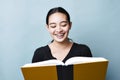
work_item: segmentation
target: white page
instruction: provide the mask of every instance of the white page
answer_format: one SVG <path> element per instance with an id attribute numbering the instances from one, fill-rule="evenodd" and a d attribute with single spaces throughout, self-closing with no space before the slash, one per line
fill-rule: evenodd
<path id="1" fill-rule="evenodd" d="M 26 64 L 23 66 L 21 67 L 33 67 L 42 66 L 46 66 L 59 65 L 63 65 L 65 64 L 61 61 L 54 59 L 52 60 L 50 60 L 39 62 Z"/>
<path id="2" fill-rule="evenodd" d="M 73 57 L 69 59 L 65 62 L 65 65 L 74 64 L 86 63 L 95 62 L 106 61 L 108 60 L 102 57 Z"/>

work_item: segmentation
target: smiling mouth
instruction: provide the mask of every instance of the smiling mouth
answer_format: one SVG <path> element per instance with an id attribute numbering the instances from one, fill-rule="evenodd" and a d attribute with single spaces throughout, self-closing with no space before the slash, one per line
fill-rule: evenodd
<path id="1" fill-rule="evenodd" d="M 63 38 L 65 34 L 55 34 L 55 35 L 58 39 L 62 39 Z"/>

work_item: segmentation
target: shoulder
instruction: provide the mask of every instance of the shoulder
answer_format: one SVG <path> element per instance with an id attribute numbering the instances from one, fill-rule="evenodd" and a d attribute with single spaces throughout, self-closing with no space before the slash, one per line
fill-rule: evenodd
<path id="1" fill-rule="evenodd" d="M 82 44 L 74 43 L 74 47 L 77 48 L 85 49 L 89 48 L 86 44 Z"/>
<path id="2" fill-rule="evenodd" d="M 48 51 L 49 47 L 48 49 L 48 45 L 44 46 L 42 46 L 36 49 L 35 52 L 36 53 L 45 53 L 43 52 Z"/>
<path id="3" fill-rule="evenodd" d="M 92 55 L 91 51 L 89 47 L 87 45 L 83 44 L 74 43 L 73 48 L 75 52 L 80 54 L 82 56 L 87 56 L 91 57 Z"/>
<path id="4" fill-rule="evenodd" d="M 43 56 L 46 50 L 47 50 L 47 46 L 43 46 L 38 48 L 34 51 L 34 56 Z"/>
<path id="5" fill-rule="evenodd" d="M 37 48 L 34 52 L 34 54 L 32 60 L 32 64 L 34 62 L 38 62 L 43 60 L 44 57 L 47 52 L 45 52 L 49 50 L 48 49 L 47 47 L 49 46 L 44 46 Z"/>

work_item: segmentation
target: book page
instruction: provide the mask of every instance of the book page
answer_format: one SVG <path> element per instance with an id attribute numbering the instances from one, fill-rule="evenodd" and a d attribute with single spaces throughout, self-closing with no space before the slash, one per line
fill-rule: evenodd
<path id="1" fill-rule="evenodd" d="M 45 66 L 51 66 L 60 65 L 64 65 L 64 63 L 58 60 L 52 59 L 53 60 L 48 60 L 39 62 L 26 64 L 23 66 L 21 67 L 32 67 Z"/>
<path id="2" fill-rule="evenodd" d="M 65 62 L 65 65 L 76 64 L 89 63 L 94 62 L 107 61 L 108 61 L 108 60 L 102 57 L 73 57 L 69 59 Z"/>

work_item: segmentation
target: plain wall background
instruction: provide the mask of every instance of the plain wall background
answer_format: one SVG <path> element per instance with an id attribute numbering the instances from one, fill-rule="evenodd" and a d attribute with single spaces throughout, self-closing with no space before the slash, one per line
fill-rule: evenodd
<path id="1" fill-rule="evenodd" d="M 45 21 L 46 15 L 49 9 L 57 6 L 61 6 L 63 7 L 70 13 L 71 17 L 71 21 L 73 22 L 71 31 L 70 32 L 70 38 L 74 40 L 73 41 L 78 43 L 87 44 L 90 48 L 92 52 L 93 56 L 98 56 L 107 58 L 110 61 L 107 73 L 106 79 L 109 80 L 120 80 L 120 65 L 119 61 L 120 55 L 120 36 L 119 38 L 120 32 L 120 1 L 118 0 L 0 0 L 0 80 L 23 80 L 23 77 L 21 72 L 20 67 L 26 63 L 30 63 L 32 59 L 33 54 L 36 48 L 46 45 L 51 41 L 51 38 L 45 27 Z"/>

